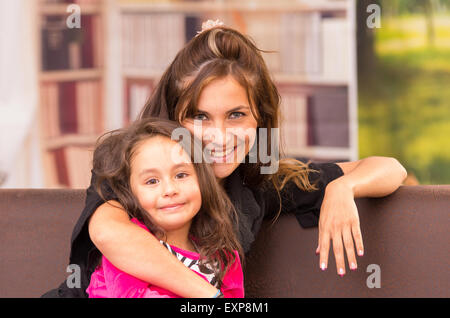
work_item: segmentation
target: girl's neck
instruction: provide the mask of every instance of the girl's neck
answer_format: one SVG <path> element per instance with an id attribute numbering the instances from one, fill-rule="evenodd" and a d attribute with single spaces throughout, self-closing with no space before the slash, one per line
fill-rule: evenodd
<path id="1" fill-rule="evenodd" d="M 165 242 L 171 245 L 184 250 L 192 252 L 197 252 L 197 250 L 192 242 L 189 237 L 189 231 L 187 231 L 183 229 L 184 230 L 176 230 L 168 232 L 166 232 L 165 238 Z"/>

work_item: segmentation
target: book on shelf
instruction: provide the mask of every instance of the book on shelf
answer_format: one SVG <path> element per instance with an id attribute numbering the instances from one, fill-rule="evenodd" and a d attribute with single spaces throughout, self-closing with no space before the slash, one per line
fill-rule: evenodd
<path id="1" fill-rule="evenodd" d="M 87 188 L 90 183 L 92 164 L 93 152 L 93 148 L 88 147 L 68 146 L 52 149 L 51 151 L 47 152 L 45 159 L 45 167 L 48 178 L 48 183 L 52 186 L 62 186 L 72 188 Z"/>
<path id="2" fill-rule="evenodd" d="M 280 24 L 280 15 L 263 12 L 262 13 L 247 12 L 238 16 L 242 17 L 240 26 L 237 26 L 243 33 L 248 35 L 255 43 L 258 48 L 265 51 L 272 51 L 270 52 L 263 52 L 261 53 L 269 69 L 273 72 L 280 72 L 282 60 L 280 58 L 281 39 L 283 35 Z"/>
<path id="3" fill-rule="evenodd" d="M 288 155 L 291 151 L 297 152 L 302 149 L 310 147 L 335 148 L 349 148 L 349 125 L 350 121 L 348 107 L 348 89 L 345 87 L 328 87 L 300 86 L 289 84 L 291 85 L 279 85 L 279 91 L 281 98 L 280 108 L 281 114 L 280 123 L 282 139 L 285 151 Z"/>
<path id="4" fill-rule="evenodd" d="M 293 149 L 299 149 L 304 148 L 307 144 L 307 104 L 308 96 L 301 94 L 286 92 L 281 91 L 281 138 L 286 154 Z"/>
<path id="5" fill-rule="evenodd" d="M 321 14 L 317 12 L 311 13 L 285 13 L 281 14 L 281 18 L 280 25 L 281 25 L 280 44 L 281 72 L 284 74 L 297 74 L 320 75 L 322 59 L 321 50 Z"/>
<path id="6" fill-rule="evenodd" d="M 271 72 L 292 75 L 302 75 L 318 77 L 333 80 L 348 81 L 349 57 L 349 44 L 348 23 L 346 18 L 324 15 L 319 12 L 306 12 L 284 13 L 279 14 L 260 12 L 262 13 L 247 13 L 243 15 L 241 31 L 250 36 L 261 50 L 275 51 L 275 53 L 262 53 L 265 60 Z"/>
<path id="7" fill-rule="evenodd" d="M 135 14 L 128 13 L 122 15 L 122 39 L 123 59 L 122 63 L 125 68 L 140 68 L 153 71 L 162 72 L 171 62 L 179 51 L 184 45 L 186 41 L 186 26 L 185 15 L 181 13 Z"/>
<path id="8" fill-rule="evenodd" d="M 65 70 L 99 67 L 103 65 L 103 41 L 103 34 L 101 26 L 101 17 L 98 15 L 81 15 L 81 28 L 68 28 L 66 24 L 66 16 L 62 15 L 46 15 L 42 17 L 41 41 L 42 59 L 42 71 Z"/>
<path id="9" fill-rule="evenodd" d="M 45 138 L 52 138 L 67 134 L 95 135 L 103 132 L 103 119 L 101 87 L 101 81 L 85 80 L 87 81 L 67 82 L 46 82 L 41 85 L 41 119 Z"/>
<path id="10" fill-rule="evenodd" d="M 348 80 L 349 70 L 349 62 L 350 58 L 349 53 L 350 52 L 349 48 L 348 23 L 345 18 L 335 17 L 330 17 L 328 18 L 323 18 L 321 27 L 323 36 L 322 41 L 323 66 L 322 73 L 323 77 L 330 79 Z"/>
<path id="11" fill-rule="evenodd" d="M 125 106 L 125 116 L 124 120 L 125 124 L 127 124 L 137 119 L 139 114 L 150 97 L 152 93 L 154 88 L 154 84 L 152 80 L 146 80 L 128 79 L 126 82 L 126 88 L 125 97 L 126 101 Z"/>
<path id="12" fill-rule="evenodd" d="M 349 124 L 350 122 L 348 108 L 348 97 L 347 88 L 337 88 L 316 92 L 309 96 L 307 107 L 308 137 L 308 146 L 337 147 L 349 147 Z"/>

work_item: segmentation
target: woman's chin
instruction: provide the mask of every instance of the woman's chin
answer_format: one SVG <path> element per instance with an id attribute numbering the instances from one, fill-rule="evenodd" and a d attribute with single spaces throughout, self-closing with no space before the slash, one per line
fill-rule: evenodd
<path id="1" fill-rule="evenodd" d="M 227 177 L 233 173 L 233 171 L 240 165 L 237 163 L 213 163 L 212 165 L 214 172 L 215 176 L 219 179 L 222 179 Z"/>

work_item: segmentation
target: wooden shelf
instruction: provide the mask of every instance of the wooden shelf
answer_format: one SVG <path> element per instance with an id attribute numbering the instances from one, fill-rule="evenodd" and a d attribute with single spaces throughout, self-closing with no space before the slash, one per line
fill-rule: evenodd
<path id="1" fill-rule="evenodd" d="M 330 147 L 312 146 L 308 146 L 301 149 L 286 149 L 286 155 L 291 158 L 292 156 L 297 157 L 320 158 L 333 160 L 336 159 L 343 159 L 350 158 L 352 154 L 350 149 L 345 147 Z"/>
<path id="2" fill-rule="evenodd" d="M 53 138 L 44 140 L 44 147 L 48 150 L 50 150 L 66 146 L 94 146 L 97 140 L 100 135 L 86 135 L 72 134 L 68 134 Z"/>
<path id="3" fill-rule="evenodd" d="M 66 4 L 46 4 L 42 5 L 39 9 L 40 13 L 44 15 L 68 15 L 73 12 L 70 12 L 72 11 L 67 12 L 67 8 L 72 4 L 68 3 Z M 100 14 L 101 12 L 101 6 L 98 4 L 81 4 L 83 5 L 79 5 L 81 9 L 81 15 Z"/>
<path id="4" fill-rule="evenodd" d="M 159 72 L 152 70 L 147 70 L 140 68 L 127 68 L 122 70 L 122 73 L 124 77 L 128 78 L 139 79 L 154 80 L 158 80 L 162 76 L 163 72 Z"/>
<path id="5" fill-rule="evenodd" d="M 312 85 L 327 86 L 346 86 L 349 84 L 348 80 L 342 79 L 335 79 L 327 78 L 320 76 L 298 75 L 276 73 L 272 76 L 277 83 L 288 84 Z M 162 72 L 147 70 L 140 68 L 128 68 L 123 70 L 124 77 L 128 78 L 139 79 L 158 80 L 162 76 Z"/>
<path id="6" fill-rule="evenodd" d="M 46 82 L 51 82 L 72 81 L 83 80 L 98 79 L 102 77 L 103 71 L 99 69 L 76 69 L 72 70 L 68 70 L 46 71 L 42 71 L 39 76 L 39 80 Z"/>
<path id="7" fill-rule="evenodd" d="M 344 79 L 336 79 L 328 78 L 321 76 L 301 75 L 283 74 L 279 73 L 275 73 L 273 76 L 274 80 L 279 83 L 289 84 L 312 85 L 335 86 L 347 86 L 349 83 L 349 81 Z"/>
<path id="8" fill-rule="evenodd" d="M 172 12 L 195 13 L 216 12 L 220 13 L 237 11 L 246 12 L 290 12 L 312 12 L 316 11 L 327 12 L 346 12 L 347 8 L 346 2 L 338 1 L 333 1 L 315 0 L 308 3 L 304 2 L 296 2 L 260 1 L 254 1 L 228 2 L 210 2 L 194 1 L 172 2 L 150 3 L 120 3 L 120 10 L 125 13 Z"/>

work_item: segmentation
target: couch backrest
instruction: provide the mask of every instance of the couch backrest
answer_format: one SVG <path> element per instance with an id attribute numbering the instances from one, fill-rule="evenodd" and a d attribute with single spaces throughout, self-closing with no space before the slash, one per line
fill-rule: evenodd
<path id="1" fill-rule="evenodd" d="M 2 189 L 0 193 L 0 241 L 2 245 L 0 252 L 0 297 L 39 297 L 47 291 L 58 286 L 69 274 L 66 270 L 69 263 L 70 241 L 72 230 L 84 206 L 85 190 L 29 189 L 20 190 L 10 189 Z"/>
<path id="2" fill-rule="evenodd" d="M 330 253 L 328 269 L 323 273 L 319 268 L 319 260 L 315 253 L 318 229 L 302 229 L 292 215 L 283 215 L 274 226 L 265 223 L 246 261 L 245 271 L 246 297 L 449 297 L 449 286 L 450 278 L 447 266 L 448 260 L 450 186 L 403 186 L 388 197 L 373 199 L 365 198 L 356 200 L 359 212 L 366 254 L 358 259 L 358 270 L 354 272 L 347 270 L 347 274 L 341 278 L 336 274 L 334 256 Z M 0 193 L 0 239 L 2 246 L 0 250 L 0 297 L 40 297 L 44 292 L 57 287 L 69 274 L 66 270 L 69 260 L 69 248 L 72 229 L 84 205 L 85 190 L 24 190 L 2 189 Z M 380 288 L 368 288 L 378 282 L 379 277 Z"/>
<path id="3" fill-rule="evenodd" d="M 318 229 L 301 229 L 293 216 L 284 216 L 271 228 L 266 225 L 258 237 L 247 260 L 249 264 L 246 274 L 246 296 L 257 297 L 450 297 L 450 273 L 447 268 L 449 259 L 448 250 L 450 221 L 450 186 L 402 186 L 394 193 L 383 198 L 365 198 L 356 200 L 359 213 L 365 252 L 364 256 L 357 257 L 358 269 L 353 272 L 347 268 L 345 277 L 338 277 L 333 255 L 330 251 L 328 269 L 323 273 L 319 267 L 319 257 L 315 255 L 318 237 Z M 380 288 L 376 288 L 378 272 Z"/>

